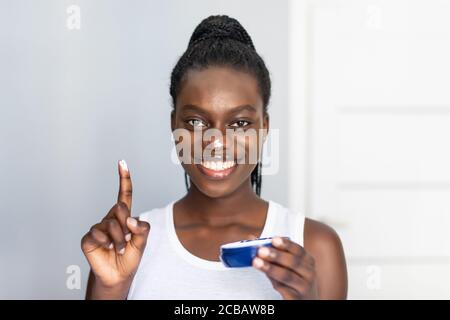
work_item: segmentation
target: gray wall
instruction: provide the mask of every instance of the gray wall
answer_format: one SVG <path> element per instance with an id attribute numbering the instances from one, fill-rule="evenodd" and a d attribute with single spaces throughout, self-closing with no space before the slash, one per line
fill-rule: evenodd
<path id="1" fill-rule="evenodd" d="M 125 157 L 131 170 L 134 184 L 134 215 L 182 196 L 184 192 L 183 171 L 170 162 L 171 141 L 169 124 L 170 102 L 168 90 L 170 72 L 177 58 L 185 48 L 193 28 L 205 17 L 211 14 L 228 14 L 238 19 L 247 28 L 271 72 L 273 81 L 273 97 L 270 107 L 271 127 L 281 129 L 280 172 L 276 175 L 263 178 L 263 196 L 287 204 L 286 185 L 287 95 L 288 3 L 281 1 L 207 1 L 140 1 L 98 0 L 48 1 L 0 0 L 0 135 L 2 182 L 0 186 L 0 210 L 2 231 L 0 235 L 0 298 L 51 298 L 76 299 L 83 298 L 88 267 L 79 245 L 80 239 L 90 226 L 99 220 L 115 202 L 118 184 L 116 161 Z M 80 265 L 83 277 L 81 290 L 67 290 L 66 285 L 66 268 L 70 265 Z M 71 3 L 81 6 L 81 30 L 66 29 L 67 8 Z"/>

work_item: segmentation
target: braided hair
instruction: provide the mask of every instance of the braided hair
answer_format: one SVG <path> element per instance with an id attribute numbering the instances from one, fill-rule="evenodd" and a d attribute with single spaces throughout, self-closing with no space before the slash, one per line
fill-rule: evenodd
<path id="1" fill-rule="evenodd" d="M 263 111 L 266 115 L 271 92 L 271 82 L 269 72 L 263 60 L 257 52 L 251 38 L 247 32 L 237 20 L 226 15 L 214 15 L 206 18 L 196 27 L 189 41 L 188 47 L 178 61 L 171 73 L 170 93 L 174 109 L 176 105 L 176 100 L 181 88 L 184 78 L 188 70 L 202 70 L 212 66 L 227 66 L 250 74 L 254 76 L 258 83 L 258 89 L 261 95 L 263 103 Z M 251 183 L 254 190 L 259 197 L 261 189 L 261 173 L 262 165 L 260 160 L 251 175 Z M 186 188 L 189 189 L 189 184 L 187 175 L 185 172 L 185 180 Z"/>

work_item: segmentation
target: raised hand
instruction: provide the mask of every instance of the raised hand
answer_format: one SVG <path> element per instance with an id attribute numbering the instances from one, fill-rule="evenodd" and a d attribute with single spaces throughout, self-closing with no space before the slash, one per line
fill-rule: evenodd
<path id="1" fill-rule="evenodd" d="M 92 274 L 97 285 L 107 288 L 114 289 L 114 287 L 125 287 L 130 285 L 139 265 L 143 252 L 145 248 L 150 228 L 149 223 L 131 217 L 132 191 L 132 184 L 129 170 L 124 160 L 118 162 L 118 168 L 120 180 L 120 184 L 117 203 L 112 207 L 104 218 L 98 223 L 92 226 L 88 233 L 82 238 L 81 245 L 83 251 L 90 265 Z"/>

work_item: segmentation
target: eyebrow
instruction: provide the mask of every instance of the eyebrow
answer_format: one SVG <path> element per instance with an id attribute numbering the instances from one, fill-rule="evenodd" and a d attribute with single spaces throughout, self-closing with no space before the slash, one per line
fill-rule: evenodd
<path id="1" fill-rule="evenodd" d="M 246 110 L 251 112 L 256 113 L 257 111 L 255 107 L 251 105 L 247 104 L 245 105 L 241 105 L 233 108 L 227 113 L 235 113 Z M 182 110 L 185 111 L 193 111 L 202 113 L 206 114 L 207 112 L 206 110 L 196 105 L 191 104 L 187 104 L 182 106 Z"/>

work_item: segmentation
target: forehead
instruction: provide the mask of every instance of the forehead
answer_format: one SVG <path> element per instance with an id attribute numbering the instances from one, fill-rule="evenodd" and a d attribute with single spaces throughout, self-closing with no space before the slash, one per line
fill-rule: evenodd
<path id="1" fill-rule="evenodd" d="M 177 108 L 187 104 L 192 104 L 216 111 L 227 109 L 240 105 L 252 105 L 256 108 L 262 110 L 263 103 L 258 88 L 258 83 L 256 79 L 253 75 L 227 67 L 209 67 L 202 70 L 189 70 L 183 80 L 182 87 L 177 99 Z"/>

